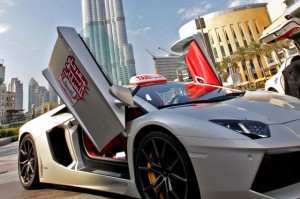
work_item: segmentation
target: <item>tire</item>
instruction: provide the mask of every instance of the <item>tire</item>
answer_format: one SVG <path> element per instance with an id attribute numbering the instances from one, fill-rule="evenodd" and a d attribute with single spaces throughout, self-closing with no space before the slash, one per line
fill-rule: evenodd
<path id="1" fill-rule="evenodd" d="M 136 151 L 135 162 L 135 172 L 136 184 L 140 194 L 143 199 L 187 199 L 191 198 L 196 199 L 200 199 L 200 194 L 197 181 L 195 175 L 191 162 L 184 147 L 173 137 L 164 132 L 154 131 L 147 134 L 139 143 Z"/>
<path id="2" fill-rule="evenodd" d="M 38 165 L 38 161 L 35 144 L 33 139 L 31 135 L 27 134 L 20 143 L 18 155 L 18 173 L 20 181 L 22 185 L 25 189 L 34 189 L 38 188 L 40 184 L 39 180 Z"/>

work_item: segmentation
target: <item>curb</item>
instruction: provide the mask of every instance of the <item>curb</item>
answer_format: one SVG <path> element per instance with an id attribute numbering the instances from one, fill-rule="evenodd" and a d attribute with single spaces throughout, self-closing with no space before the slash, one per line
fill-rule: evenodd
<path id="1" fill-rule="evenodd" d="M 0 139 L 0 147 L 5 145 L 11 143 L 12 139 L 11 137 L 7 137 L 9 138 L 4 138 Z"/>

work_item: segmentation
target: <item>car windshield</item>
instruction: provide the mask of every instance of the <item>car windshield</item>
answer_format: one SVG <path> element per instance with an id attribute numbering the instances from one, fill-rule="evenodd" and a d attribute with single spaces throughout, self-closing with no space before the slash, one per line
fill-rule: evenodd
<path id="1" fill-rule="evenodd" d="M 209 103 L 218 101 L 222 101 L 232 99 L 232 97 L 243 95 L 245 93 L 240 91 L 222 88 L 215 88 L 211 89 L 211 86 L 207 85 L 202 85 L 191 83 L 188 84 L 179 82 L 167 82 L 169 83 L 153 85 L 141 87 L 136 94 L 138 96 L 151 104 L 157 108 L 165 108 L 167 107 L 188 104 L 205 102 Z"/>

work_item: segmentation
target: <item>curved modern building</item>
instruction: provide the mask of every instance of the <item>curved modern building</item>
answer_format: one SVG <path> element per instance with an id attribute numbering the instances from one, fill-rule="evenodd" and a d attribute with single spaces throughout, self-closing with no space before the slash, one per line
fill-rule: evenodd
<path id="1" fill-rule="evenodd" d="M 128 84 L 130 77 L 136 75 L 135 64 L 132 45 L 128 44 L 122 0 L 82 0 L 83 26 L 83 36 L 86 42 L 89 46 L 96 59 L 104 71 L 114 84 Z"/>
<path id="2" fill-rule="evenodd" d="M 215 12 L 202 16 L 206 27 L 203 30 L 205 38 L 205 42 L 214 59 L 215 63 L 221 63 L 225 57 L 230 57 L 240 47 L 246 47 L 253 41 L 257 41 L 262 34 L 262 33 L 271 23 L 265 2 L 258 4 L 253 4 L 240 6 Z M 243 82 L 256 80 L 263 77 L 263 71 L 268 65 L 263 55 L 250 61 L 239 63 L 239 70 Z M 180 39 L 170 48 L 175 52 L 183 52 L 185 44 L 190 40 L 190 36 L 194 34 L 201 34 L 201 27 L 195 23 L 198 23 L 198 19 L 195 19 L 182 26 L 179 31 Z M 258 61 L 261 61 L 262 65 L 261 68 Z"/>

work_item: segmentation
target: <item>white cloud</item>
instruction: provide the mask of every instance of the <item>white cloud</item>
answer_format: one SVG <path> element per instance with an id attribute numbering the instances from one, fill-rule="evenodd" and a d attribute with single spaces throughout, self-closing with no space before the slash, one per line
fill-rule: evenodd
<path id="1" fill-rule="evenodd" d="M 198 15 L 200 16 L 205 14 L 209 12 L 213 7 L 215 7 L 214 5 L 208 2 L 203 2 L 198 5 L 192 8 L 182 8 L 177 11 L 177 12 L 180 16 L 182 20 L 186 20 L 198 17 Z"/>
<path id="2" fill-rule="evenodd" d="M 254 3 L 268 3 L 270 1 L 268 0 L 254 0 Z"/>
<path id="3" fill-rule="evenodd" d="M 243 0 L 237 0 L 230 2 L 231 3 L 227 6 L 230 7 L 234 7 L 239 6 L 243 4 Z"/>
<path id="4" fill-rule="evenodd" d="M 0 0 L 0 3 L 5 5 L 8 6 L 14 6 L 16 4 L 15 1 L 16 0 Z"/>
<path id="5" fill-rule="evenodd" d="M 0 16 L 1 16 L 7 11 L 0 9 Z"/>
<path id="6" fill-rule="evenodd" d="M 135 35 L 140 35 L 144 34 L 152 28 L 150 27 L 147 27 L 133 31 L 130 32 Z"/>
<path id="7" fill-rule="evenodd" d="M 0 34 L 2 34 L 6 32 L 10 29 L 10 27 L 6 25 L 0 25 Z"/>
<path id="8" fill-rule="evenodd" d="M 233 0 L 235 1 L 230 1 L 228 7 L 234 7 L 247 4 L 258 3 L 266 3 L 270 0 L 251 0 L 253 1 L 245 0 Z"/>

